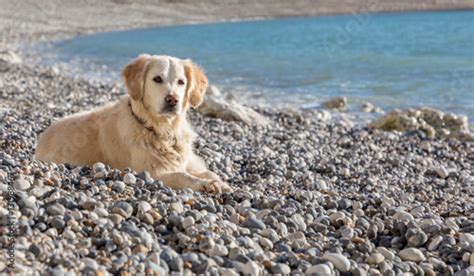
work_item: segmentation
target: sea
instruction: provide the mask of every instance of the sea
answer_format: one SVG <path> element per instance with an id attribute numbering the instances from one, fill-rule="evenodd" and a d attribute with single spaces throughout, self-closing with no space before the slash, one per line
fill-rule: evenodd
<path id="1" fill-rule="evenodd" d="M 204 68 L 211 82 L 226 94 L 244 103 L 272 106 L 295 106 L 305 108 L 318 108 L 322 102 L 336 96 L 346 96 L 351 109 L 356 109 L 364 102 L 369 102 L 388 111 L 395 108 L 429 106 L 445 111 L 469 116 L 472 125 L 474 117 L 474 11 L 383 13 L 294 18 L 158 27 L 92 34 L 38 46 L 41 50 L 43 63 L 74 68 L 74 74 L 86 77 L 119 80 L 122 68 L 141 53 L 176 56 L 185 59 L 189 58 Z"/>

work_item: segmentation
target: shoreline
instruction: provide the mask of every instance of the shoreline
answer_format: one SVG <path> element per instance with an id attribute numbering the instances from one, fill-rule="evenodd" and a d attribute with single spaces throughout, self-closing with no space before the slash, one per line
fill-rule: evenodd
<path id="1" fill-rule="evenodd" d="M 229 22 L 261 20 L 289 18 L 345 15 L 350 16 L 370 16 L 370 14 L 387 13 L 461 11 L 474 10 L 474 2 L 469 0 L 449 1 L 451 0 L 427 1 L 413 3 L 407 0 L 400 3 L 393 3 L 387 0 L 365 0 L 361 2 L 354 0 L 347 0 L 337 4 L 321 1 L 297 0 L 293 3 L 289 4 L 283 0 L 275 0 L 271 2 L 255 3 L 236 0 L 225 0 L 217 4 L 209 0 L 203 1 L 198 5 L 189 5 L 188 0 L 179 0 L 175 2 L 155 3 L 147 0 L 119 1 L 105 1 L 89 7 L 79 7 L 73 0 L 63 1 L 60 6 L 49 3 L 45 5 L 22 3 L 12 3 L 7 0 L 0 0 L 0 6 L 5 7 L 0 13 L 0 48 L 15 48 L 15 43 L 46 41 L 65 39 L 81 35 L 113 31 L 193 24 L 207 24 Z M 138 21 L 133 18 L 140 15 L 142 20 Z M 44 24 L 50 20 L 51 24 Z"/>

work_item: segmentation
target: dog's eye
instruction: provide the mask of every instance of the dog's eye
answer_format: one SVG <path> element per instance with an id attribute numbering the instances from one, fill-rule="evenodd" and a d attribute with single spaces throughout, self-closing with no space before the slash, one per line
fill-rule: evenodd
<path id="1" fill-rule="evenodd" d="M 157 83 L 162 83 L 163 81 L 161 77 L 162 76 L 157 76 L 152 79 Z"/>
<path id="2" fill-rule="evenodd" d="M 181 79 L 179 79 L 178 82 L 179 85 L 184 85 L 184 81 Z"/>

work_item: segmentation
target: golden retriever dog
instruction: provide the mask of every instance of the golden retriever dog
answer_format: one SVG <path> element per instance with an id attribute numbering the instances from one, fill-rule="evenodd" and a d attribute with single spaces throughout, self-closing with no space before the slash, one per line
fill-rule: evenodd
<path id="1" fill-rule="evenodd" d="M 208 84 L 207 78 L 203 71 L 189 60 L 181 60 L 173 57 L 142 54 L 124 68 L 123 75 L 128 93 L 117 102 L 89 112 L 84 112 L 67 117 L 54 124 L 45 131 L 39 139 L 36 154 L 38 160 L 75 165 L 91 165 L 97 162 L 102 162 L 114 168 L 122 169 L 128 167 L 136 171 L 148 171 L 154 179 L 160 180 L 166 185 L 175 189 L 184 189 L 189 188 L 195 191 L 203 191 L 217 193 L 224 191 L 232 191 L 231 187 L 220 179 L 217 175 L 206 168 L 204 161 L 193 152 L 193 140 L 196 135 L 186 118 L 186 112 L 190 106 L 194 108 L 201 103 Z"/>

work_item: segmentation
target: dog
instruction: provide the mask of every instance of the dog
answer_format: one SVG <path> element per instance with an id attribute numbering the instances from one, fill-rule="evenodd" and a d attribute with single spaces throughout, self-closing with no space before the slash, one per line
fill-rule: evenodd
<path id="1" fill-rule="evenodd" d="M 125 67 L 122 74 L 128 94 L 121 97 L 119 101 L 92 111 L 79 113 L 65 118 L 52 125 L 40 136 L 35 156 L 37 160 L 75 165 L 92 165 L 97 162 L 102 162 L 114 168 L 123 169 L 128 167 L 136 171 L 148 171 L 154 179 L 160 180 L 166 185 L 174 189 L 188 189 L 213 193 L 232 192 L 232 188 L 215 174 L 207 169 L 203 160 L 193 152 L 193 141 L 196 135 L 186 117 L 187 109 L 199 107 L 208 86 L 208 80 L 203 70 L 190 60 L 182 60 L 174 57 L 142 54 Z"/>

